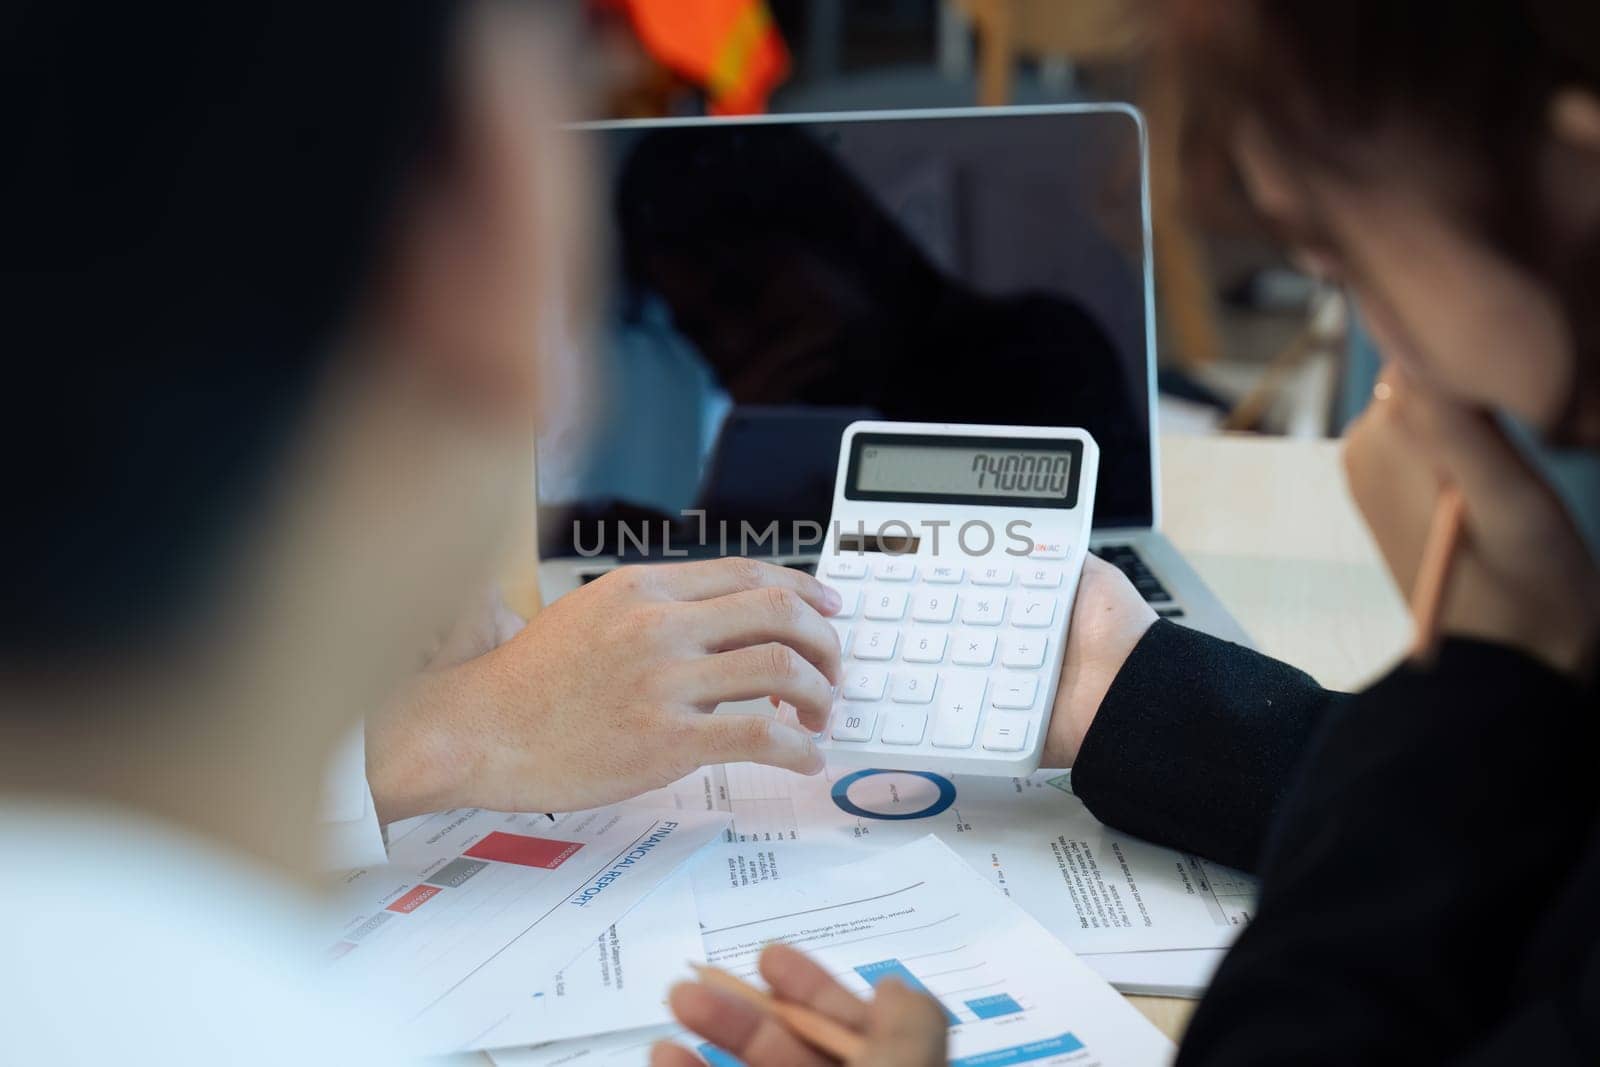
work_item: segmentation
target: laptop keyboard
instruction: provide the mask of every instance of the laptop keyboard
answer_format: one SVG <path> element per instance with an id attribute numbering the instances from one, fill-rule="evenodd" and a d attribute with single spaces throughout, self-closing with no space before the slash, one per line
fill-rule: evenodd
<path id="1" fill-rule="evenodd" d="M 1184 616 L 1184 610 L 1174 603 L 1169 593 L 1149 569 L 1132 544 L 1104 544 L 1091 550 L 1097 556 L 1121 570 L 1149 604 L 1164 618 L 1180 618 Z M 784 566 L 811 574 L 815 574 L 816 562 L 809 560 L 788 563 Z M 601 576 L 605 571 L 584 572 L 579 578 L 585 584 Z"/>
<path id="2" fill-rule="evenodd" d="M 1113 543 L 1090 549 L 1097 556 L 1121 570 L 1147 602 L 1164 618 L 1179 618 L 1184 616 L 1184 610 L 1174 603 L 1169 593 L 1149 569 L 1134 547 L 1129 544 Z"/>

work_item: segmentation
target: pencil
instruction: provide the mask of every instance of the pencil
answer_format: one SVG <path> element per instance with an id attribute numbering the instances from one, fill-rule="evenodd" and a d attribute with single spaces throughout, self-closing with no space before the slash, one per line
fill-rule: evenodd
<path id="1" fill-rule="evenodd" d="M 804 1006 L 778 1000 L 727 971 L 716 967 L 690 962 L 701 983 L 739 998 L 774 1016 L 801 1039 L 821 1050 L 843 1061 L 851 1061 L 860 1057 L 864 1050 L 864 1041 L 861 1035 L 830 1018 Z"/>
<path id="2" fill-rule="evenodd" d="M 1464 498 L 1456 486 L 1445 486 L 1438 498 L 1423 551 L 1411 600 L 1411 607 L 1415 630 L 1410 656 L 1412 664 L 1424 666 L 1432 662 L 1438 648 L 1440 617 L 1452 567 L 1459 548 L 1464 526 Z"/>

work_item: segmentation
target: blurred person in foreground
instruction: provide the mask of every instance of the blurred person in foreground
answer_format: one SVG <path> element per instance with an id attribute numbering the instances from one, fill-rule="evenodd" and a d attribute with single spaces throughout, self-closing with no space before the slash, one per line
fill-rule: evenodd
<path id="1" fill-rule="evenodd" d="M 753 760 L 814 774 L 822 763 L 805 729 L 768 718 L 708 716 L 718 701 L 779 694 L 813 730 L 824 722 L 839 661 L 829 592 L 797 572 L 742 561 L 619 571 L 552 607 L 506 645 L 448 669 L 416 674 L 419 656 L 486 580 L 526 470 L 540 408 L 572 403 L 542 390 L 571 376 L 551 363 L 557 269 L 576 244 L 573 167 L 556 135 L 555 52 L 523 4 L 123 5 L 52 0 L 8 5 L 0 38 L 7 162 L 0 174 L 7 412 L 0 424 L 10 506 L 0 541 L 12 572 L 0 621 L 0 845 L 11 873 L 0 887 L 0 1058 L 8 1062 L 392 1062 L 373 1016 L 343 1009 L 318 990 L 305 920 L 315 907 L 318 796 L 334 750 L 369 718 L 355 788 L 382 819 L 460 805 L 531 811 L 580 809 L 639 793 L 710 761 Z"/>
<path id="2" fill-rule="evenodd" d="M 1388 362 L 1375 402 L 1344 441 L 1349 486 L 1401 590 L 1410 590 L 1441 485 L 1456 485 L 1465 497 L 1465 536 L 1443 607 L 1444 642 L 1430 665 L 1402 665 L 1357 695 L 1331 694 L 1291 667 L 1157 618 L 1122 580 L 1091 557 L 1075 610 L 1045 764 L 1073 766 L 1073 789 L 1104 822 L 1261 874 L 1259 910 L 1222 965 L 1182 1041 L 1179 1064 L 1419 1063 L 1560 1065 L 1600 1063 L 1600 801 L 1592 785 L 1597 749 L 1594 678 L 1600 591 L 1595 552 L 1600 434 L 1600 6 L 1590 1 L 1395 3 L 1390 0 L 1183 0 L 1171 5 L 1194 114 L 1264 217 L 1311 270 L 1348 290 Z M 762 957 L 762 972 L 779 996 L 810 1004 L 868 1035 L 867 1064 L 943 1063 L 945 1021 L 925 1000 L 898 990 L 864 1004 L 802 954 L 778 947 Z M 683 1023 L 753 1066 L 822 1064 L 825 1058 L 746 1005 L 698 984 L 676 988 L 671 1004 Z M 688 1064 L 689 1053 L 665 1044 L 656 1050 L 657 1067 Z"/>

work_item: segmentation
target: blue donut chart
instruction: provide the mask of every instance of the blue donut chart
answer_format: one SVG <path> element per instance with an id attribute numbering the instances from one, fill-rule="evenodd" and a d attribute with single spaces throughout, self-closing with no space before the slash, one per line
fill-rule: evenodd
<path id="1" fill-rule="evenodd" d="M 941 814 L 953 805 L 957 794 L 955 785 L 947 778 L 930 772 L 901 770 L 868 769 L 850 773 L 833 784 L 830 795 L 836 805 L 848 814 L 862 818 L 889 821 L 902 821 L 928 818 Z M 930 804 L 919 811 L 902 813 L 882 813 L 863 808 L 849 798 L 849 788 L 865 778 L 886 774 L 910 775 L 931 782 L 938 789 L 938 797 Z"/>

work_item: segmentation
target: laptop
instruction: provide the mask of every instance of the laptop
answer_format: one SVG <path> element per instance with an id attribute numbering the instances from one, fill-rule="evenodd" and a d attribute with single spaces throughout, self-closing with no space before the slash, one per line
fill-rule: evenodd
<path id="1" fill-rule="evenodd" d="M 540 439 L 538 461 L 542 588 L 548 601 L 620 565 L 738 554 L 811 570 L 830 511 L 840 434 L 855 419 L 1085 427 L 1100 445 L 1101 463 L 1091 550 L 1123 571 L 1160 616 L 1245 644 L 1247 635 L 1160 530 L 1152 270 L 1146 137 L 1140 113 L 1124 104 L 605 122 L 572 127 L 598 165 L 609 298 L 587 353 L 597 402 L 587 416 Z"/>

